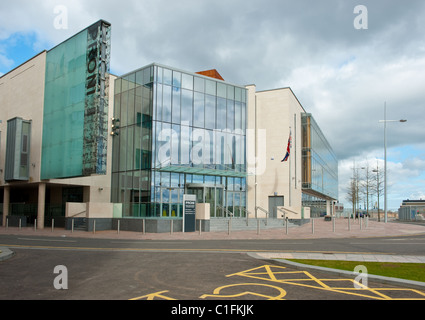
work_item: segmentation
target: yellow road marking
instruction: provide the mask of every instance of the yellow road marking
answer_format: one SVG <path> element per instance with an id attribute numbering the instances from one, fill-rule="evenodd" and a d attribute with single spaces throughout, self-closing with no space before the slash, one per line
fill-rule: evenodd
<path id="1" fill-rule="evenodd" d="M 263 297 L 269 300 L 282 300 L 282 298 L 286 296 L 286 291 L 279 287 L 271 285 L 266 284 L 252 283 L 241 283 L 237 284 L 226 285 L 219 287 L 214 290 L 212 295 L 204 294 L 199 298 L 204 299 L 207 297 L 224 298 L 235 298 L 247 295 L 252 295 L 256 296 Z M 259 293 L 251 291 L 245 291 L 235 294 L 220 294 L 221 291 L 225 289 L 239 286 L 255 286 L 266 287 L 275 289 L 280 293 L 276 296 L 272 296 Z"/>

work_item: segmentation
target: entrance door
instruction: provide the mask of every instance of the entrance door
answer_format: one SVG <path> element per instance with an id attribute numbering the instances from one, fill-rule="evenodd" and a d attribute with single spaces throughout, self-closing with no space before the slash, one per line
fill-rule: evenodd
<path id="1" fill-rule="evenodd" d="M 160 211 L 162 217 L 182 217 L 182 210 L 180 202 L 181 194 L 181 190 L 177 188 L 160 188 Z"/>
<path id="2" fill-rule="evenodd" d="M 284 206 L 284 197 L 282 196 L 269 196 L 269 210 L 268 210 L 270 219 L 271 218 L 277 218 L 278 216 L 277 208 L 276 207 L 280 206 Z"/>
<path id="3" fill-rule="evenodd" d="M 222 217 L 224 213 L 219 207 L 224 207 L 223 200 L 223 186 L 219 185 L 220 186 L 206 185 L 198 185 L 188 184 L 187 187 L 187 194 L 197 195 L 196 196 L 197 203 L 210 203 L 210 217 L 214 218 L 215 217 Z"/>

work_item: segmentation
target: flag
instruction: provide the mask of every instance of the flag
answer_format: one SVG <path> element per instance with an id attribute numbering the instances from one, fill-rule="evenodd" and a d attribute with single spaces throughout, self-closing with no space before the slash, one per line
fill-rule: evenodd
<path id="1" fill-rule="evenodd" d="M 288 140 L 287 151 L 285 157 L 280 161 L 282 162 L 286 162 L 288 159 L 290 155 L 290 150 L 292 146 L 292 132 L 290 132 L 290 135 Z"/>

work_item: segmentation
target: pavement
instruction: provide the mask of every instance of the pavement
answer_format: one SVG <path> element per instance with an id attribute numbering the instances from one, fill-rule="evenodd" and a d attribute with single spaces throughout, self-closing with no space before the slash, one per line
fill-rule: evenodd
<path id="1" fill-rule="evenodd" d="M 425 234 L 425 223 L 403 223 L 395 221 L 381 222 L 374 221 L 362 222 L 345 219 L 336 219 L 332 221 L 326 221 L 322 218 L 316 218 L 301 226 L 292 227 L 287 229 L 284 227 L 272 229 L 238 231 L 202 232 L 184 233 L 180 232 L 166 233 L 148 233 L 112 230 L 91 232 L 65 230 L 61 228 L 50 228 L 40 229 L 28 228 L 0 227 L 0 235 L 41 236 L 76 238 L 86 238 L 132 240 L 169 240 L 173 241 L 186 240 L 194 241 L 199 240 L 232 240 L 255 239 L 259 240 L 282 239 L 320 239 L 355 238 L 399 237 Z M 331 253 L 287 252 L 275 253 L 267 252 L 249 253 L 257 259 L 272 260 L 278 263 L 290 264 L 296 268 L 312 268 L 318 270 L 343 274 L 347 273 L 346 271 L 309 266 L 293 262 L 286 259 L 307 259 L 332 260 L 390 262 L 407 263 L 425 263 L 425 255 L 420 256 L 377 254 Z M 384 282 L 396 282 L 424 289 L 425 282 L 404 280 L 368 275 Z M 0 247 L 0 261 L 13 257 L 14 253 L 8 248 Z"/>

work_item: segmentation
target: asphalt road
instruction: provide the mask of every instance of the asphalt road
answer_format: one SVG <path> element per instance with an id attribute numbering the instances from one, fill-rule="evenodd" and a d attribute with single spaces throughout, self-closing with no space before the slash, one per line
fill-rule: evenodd
<path id="1" fill-rule="evenodd" d="M 398 288 L 369 281 L 368 288 L 360 291 L 354 289 L 355 279 L 305 270 L 296 270 L 291 267 L 253 258 L 247 254 L 253 252 L 292 252 L 297 251 L 320 252 L 363 252 L 424 255 L 425 236 L 359 239 L 279 240 L 151 241 L 38 237 L 16 236 L 0 236 L 0 246 L 7 246 L 17 254 L 13 257 L 0 263 L 0 300 L 127 300 L 131 299 L 142 300 L 239 300 L 273 299 L 298 300 L 364 300 L 406 298 L 424 298 L 423 294 L 404 288 Z M 55 273 L 55 266 L 65 266 L 62 270 Z"/>
<path id="2" fill-rule="evenodd" d="M 117 250 L 144 251 L 150 252 L 158 250 L 162 251 L 203 252 L 254 252 L 258 251 L 265 252 L 271 251 L 282 252 L 295 252 L 299 251 L 312 252 L 343 252 L 397 254 L 408 255 L 425 255 L 425 235 L 381 238 L 352 238 L 318 239 L 258 240 L 201 240 L 191 241 L 181 240 L 177 241 L 143 240 L 92 239 L 88 238 L 45 237 L 10 235 L 0 235 L 0 246 L 9 246 L 50 248 L 98 250 Z"/>

